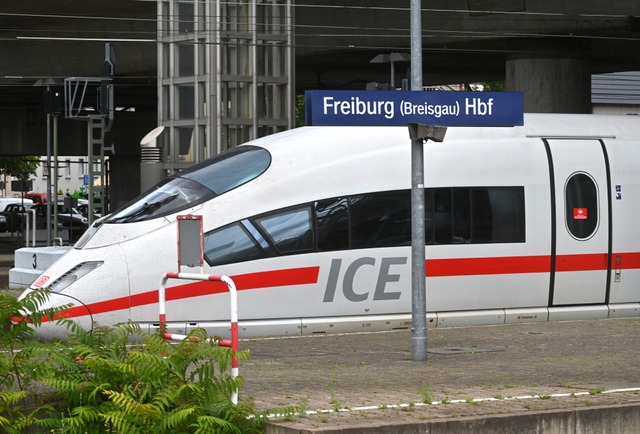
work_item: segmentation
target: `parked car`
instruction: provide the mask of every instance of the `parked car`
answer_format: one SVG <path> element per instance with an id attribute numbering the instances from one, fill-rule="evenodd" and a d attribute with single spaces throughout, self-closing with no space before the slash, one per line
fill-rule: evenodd
<path id="1" fill-rule="evenodd" d="M 58 228 L 63 229 L 69 229 L 76 234 L 84 232 L 88 226 L 88 221 L 77 209 L 65 206 L 61 204 L 57 204 L 58 222 Z M 47 222 L 47 204 L 37 204 L 31 208 L 35 210 L 36 220 L 36 228 L 41 229 L 46 229 L 48 226 L 54 224 L 51 222 Z M 51 219 L 53 219 L 53 207 L 51 213 Z"/>
<path id="2" fill-rule="evenodd" d="M 12 204 L 7 205 L 4 210 L 0 213 L 6 220 L 7 224 L 7 228 L 10 232 L 14 232 L 21 231 L 24 226 L 25 219 L 24 215 L 28 211 L 32 204 L 11 203 Z"/>
<path id="3" fill-rule="evenodd" d="M 5 197 L 1 197 L 0 200 L 0 211 L 4 211 L 6 207 L 10 204 L 16 204 L 14 203 L 21 204 L 26 206 L 30 206 L 34 204 L 35 203 L 31 200 L 26 198 L 13 197 L 9 198 Z"/>
<path id="4" fill-rule="evenodd" d="M 3 232 L 7 232 L 8 228 L 8 224 L 5 216 L 0 214 L 0 232 L 5 233 Z"/>
<path id="5" fill-rule="evenodd" d="M 29 200 L 36 204 L 46 203 L 47 201 L 47 194 L 45 193 L 28 193 L 24 195 L 25 200 L 26 199 L 30 199 Z M 62 202 L 66 196 L 62 195 L 57 195 L 57 200 L 58 202 Z"/>
<path id="6" fill-rule="evenodd" d="M 88 204 L 86 203 L 82 203 L 84 204 L 79 204 L 77 208 L 80 213 L 81 214 L 86 218 L 88 218 L 89 213 Z M 94 208 L 93 219 L 94 221 L 100 218 L 101 217 L 101 213 L 96 211 Z"/>

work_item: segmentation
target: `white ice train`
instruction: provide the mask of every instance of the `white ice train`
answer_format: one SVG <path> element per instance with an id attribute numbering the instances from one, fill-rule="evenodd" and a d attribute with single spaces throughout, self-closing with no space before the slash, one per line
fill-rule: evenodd
<path id="1" fill-rule="evenodd" d="M 73 303 L 66 315 L 89 328 L 96 324 L 109 325 L 131 319 L 151 331 L 158 326 L 158 289 L 163 273 L 177 270 L 177 217 L 182 214 L 203 216 L 205 273 L 231 276 L 237 286 L 240 337 L 380 330 L 411 327 L 410 138 L 405 127 L 304 127 L 252 141 L 169 178 L 122 209 L 94 224 L 75 246 L 37 279 L 30 288 L 50 287 L 52 305 Z M 524 127 L 449 128 L 443 142 L 425 144 L 426 284 L 429 327 L 466 324 L 485 324 L 640 315 L 640 157 L 640 116 L 552 115 L 525 115 Z M 167 290 L 167 321 L 170 332 L 183 334 L 198 326 L 223 337 L 229 328 L 229 296 L 222 284 L 170 279 Z"/>

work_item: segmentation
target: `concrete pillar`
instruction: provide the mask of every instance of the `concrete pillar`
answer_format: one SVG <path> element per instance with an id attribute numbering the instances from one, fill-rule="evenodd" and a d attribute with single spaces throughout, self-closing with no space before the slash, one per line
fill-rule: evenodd
<path id="1" fill-rule="evenodd" d="M 506 62 L 506 91 L 516 91 L 524 93 L 524 112 L 553 113 L 591 113 L 591 73 L 590 62 L 585 56 L 581 56 L 579 50 L 556 41 L 537 41 L 530 43 L 520 41 L 517 49 Z"/>

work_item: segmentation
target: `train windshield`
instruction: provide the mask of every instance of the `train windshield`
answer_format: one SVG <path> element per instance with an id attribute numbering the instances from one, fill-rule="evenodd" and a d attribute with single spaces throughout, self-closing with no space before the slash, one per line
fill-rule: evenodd
<path id="1" fill-rule="evenodd" d="M 229 191 L 254 179 L 263 173 L 269 166 L 272 160 L 269 152 L 262 148 L 251 146 L 241 146 L 228 151 L 174 175 L 155 186 L 106 219 L 103 223 L 125 223 L 142 221 L 169 215 L 197 205 Z"/>

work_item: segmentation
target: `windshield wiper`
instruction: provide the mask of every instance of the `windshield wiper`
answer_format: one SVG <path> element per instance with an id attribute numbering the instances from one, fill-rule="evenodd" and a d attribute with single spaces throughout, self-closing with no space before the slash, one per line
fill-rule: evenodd
<path id="1" fill-rule="evenodd" d="M 170 202 L 176 198 L 179 194 L 174 194 L 163 199 L 155 202 L 149 203 L 145 202 L 143 206 L 128 216 L 124 216 L 118 219 L 118 221 L 125 222 L 129 222 L 139 217 L 153 212 L 162 206 Z"/>

